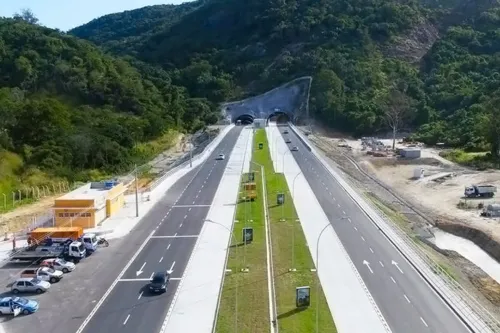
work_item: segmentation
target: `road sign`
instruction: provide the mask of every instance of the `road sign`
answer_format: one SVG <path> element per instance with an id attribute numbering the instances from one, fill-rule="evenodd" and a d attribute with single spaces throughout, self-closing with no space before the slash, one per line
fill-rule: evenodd
<path id="1" fill-rule="evenodd" d="M 278 193 L 277 196 L 277 204 L 279 205 L 283 205 L 285 201 L 285 197 L 284 193 Z"/>
<path id="2" fill-rule="evenodd" d="M 300 287 L 296 287 L 296 307 L 300 308 L 303 307 L 308 307 L 310 304 L 310 286 L 304 286 Z M 315 296 L 318 297 L 318 295 Z"/>
<path id="3" fill-rule="evenodd" d="M 248 180 L 249 182 L 253 182 L 255 179 L 255 174 L 254 172 L 250 172 L 248 175 Z"/>
<path id="4" fill-rule="evenodd" d="M 253 240 L 253 228 L 251 227 L 246 227 L 242 229 L 242 233 L 243 241 L 244 244 L 251 243 Z"/>
<path id="5" fill-rule="evenodd" d="M 259 149 L 263 149 L 263 143 L 259 143 L 258 145 Z"/>

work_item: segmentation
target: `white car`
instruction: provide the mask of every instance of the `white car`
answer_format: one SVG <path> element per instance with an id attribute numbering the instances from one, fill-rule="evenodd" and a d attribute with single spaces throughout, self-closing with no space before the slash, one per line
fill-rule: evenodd
<path id="1" fill-rule="evenodd" d="M 47 259 L 42 262 L 41 265 L 43 267 L 49 267 L 55 270 L 61 271 L 64 273 L 68 273 L 72 271 L 76 268 L 76 265 L 73 263 L 60 258 L 50 258 L 52 259 Z"/>
<path id="2" fill-rule="evenodd" d="M 295 146 L 290 150 L 293 151 L 298 151 L 299 150 L 297 146 Z"/>
<path id="3" fill-rule="evenodd" d="M 219 154 L 216 159 L 217 160 L 224 160 L 225 159 L 225 155 L 223 154 Z"/>

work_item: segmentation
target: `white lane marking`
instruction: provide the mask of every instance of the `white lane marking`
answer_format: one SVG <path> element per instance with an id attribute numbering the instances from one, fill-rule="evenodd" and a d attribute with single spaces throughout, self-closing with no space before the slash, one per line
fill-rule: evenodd
<path id="1" fill-rule="evenodd" d="M 373 253 L 374 253 L 373 249 L 371 248 L 369 248 L 372 254 Z"/>
<path id="2" fill-rule="evenodd" d="M 339 208 L 341 207 L 340 204 L 337 204 Z"/>
<path id="3" fill-rule="evenodd" d="M 149 281 L 152 279 L 148 278 L 137 278 L 135 279 L 121 279 L 117 281 L 120 282 L 130 282 L 145 281 Z M 170 280 L 175 281 L 181 280 L 181 278 L 170 278 Z"/>
<path id="4" fill-rule="evenodd" d="M 390 277 L 394 284 L 395 283 L 396 285 L 396 281 L 395 280 L 392 276 Z"/>
<path id="5" fill-rule="evenodd" d="M 188 211 L 191 211 L 192 208 L 189 208 Z"/>
<path id="6" fill-rule="evenodd" d="M 336 198 L 335 197 L 331 198 L 335 201 L 336 201 Z"/>
<path id="7" fill-rule="evenodd" d="M 154 275 L 154 271 L 152 274 L 151 272 L 151 275 L 149 279 L 150 281 L 153 277 Z"/>
<path id="8" fill-rule="evenodd" d="M 141 271 L 142 273 L 144 266 L 145 268 L 145 266 L 147 262 L 144 262 L 140 269 L 137 271 Z"/>
<path id="9" fill-rule="evenodd" d="M 138 297 L 138 300 L 140 300 L 141 296 L 142 298 L 143 292 L 142 290 Z"/>
<path id="10" fill-rule="evenodd" d="M 345 211 L 342 211 L 343 215 L 347 214 L 345 212 Z"/>
<path id="11" fill-rule="evenodd" d="M 421 320 L 426 327 L 428 327 L 428 325 L 422 317 L 420 317 Z"/>
<path id="12" fill-rule="evenodd" d="M 164 257 L 161 257 L 159 261 L 161 263 L 162 262 Z"/>
<path id="13" fill-rule="evenodd" d="M 194 205 L 196 201 L 193 201 L 192 204 Z"/>
<path id="14" fill-rule="evenodd" d="M 176 233 L 172 236 L 156 236 L 150 237 L 155 239 L 170 238 L 196 238 L 200 236 L 198 235 L 177 235 L 177 233 Z"/>
<path id="15" fill-rule="evenodd" d="M 384 267 L 384 265 L 380 260 L 379 262 L 382 267 Z"/>
<path id="16" fill-rule="evenodd" d="M 351 219 L 349 218 L 346 219 L 351 223 L 352 223 Z"/>
<path id="17" fill-rule="evenodd" d="M 169 270 L 170 271 L 172 271 L 174 267 L 176 262 L 174 261 L 171 266 Z"/>
<path id="18" fill-rule="evenodd" d="M 355 225 L 354 228 L 357 232 L 358 230 L 356 226 Z"/>
<path id="19" fill-rule="evenodd" d="M 168 250 L 170 248 L 171 244 L 168 244 L 168 245 L 166 249 Z"/>
<path id="20" fill-rule="evenodd" d="M 361 238 L 364 242 L 365 240 L 363 236 L 362 235 Z"/>
<path id="21" fill-rule="evenodd" d="M 177 233 L 176 234 L 175 232 L 174 237 L 177 237 Z"/>
<path id="22" fill-rule="evenodd" d="M 128 321 L 130 317 L 130 314 L 128 314 L 124 322 L 123 321 L 123 325 L 127 325 L 126 324 Z"/>
<path id="23" fill-rule="evenodd" d="M 406 299 L 408 303 L 411 303 L 408 297 L 404 294 L 404 298 Z"/>

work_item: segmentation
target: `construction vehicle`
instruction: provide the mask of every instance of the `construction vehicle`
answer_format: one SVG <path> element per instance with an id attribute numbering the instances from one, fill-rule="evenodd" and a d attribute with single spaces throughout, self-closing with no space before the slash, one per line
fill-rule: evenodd
<path id="1" fill-rule="evenodd" d="M 68 261 L 77 262 L 86 257 L 87 253 L 85 246 L 82 242 L 78 241 L 68 240 L 63 243 L 52 243 L 49 238 L 48 240 L 40 243 L 31 245 L 13 253 L 10 257 L 11 261 L 24 261 L 38 263 L 44 260 L 57 257 L 62 258 Z"/>
<path id="2" fill-rule="evenodd" d="M 244 191 L 245 195 L 244 200 L 247 201 L 254 201 L 257 197 L 257 190 L 256 183 L 254 182 L 246 182 L 248 183 L 244 183 L 243 188 L 244 186 Z"/>
<path id="3" fill-rule="evenodd" d="M 493 197 L 495 193 L 497 190 L 496 186 L 492 185 L 472 185 L 465 188 L 464 194 L 467 198 L 486 197 Z"/>

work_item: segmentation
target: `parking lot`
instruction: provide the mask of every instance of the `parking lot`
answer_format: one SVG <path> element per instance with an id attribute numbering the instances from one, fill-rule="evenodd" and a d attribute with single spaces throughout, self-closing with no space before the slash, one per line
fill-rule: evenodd
<path id="1" fill-rule="evenodd" d="M 5 315 L 1 317 L 2 326 L 8 333 L 25 333 L 27 327 L 35 328 L 40 331 L 55 333 L 64 333 L 75 332 L 98 300 L 107 289 L 122 268 L 119 260 L 113 260 L 131 255 L 128 250 L 123 246 L 125 239 L 110 240 L 110 246 L 106 248 L 100 248 L 94 253 L 76 265 L 76 269 L 72 272 L 65 274 L 62 280 L 53 284 L 47 292 L 39 295 L 33 294 L 19 294 L 19 296 L 37 300 L 41 306 L 35 314 L 15 316 Z M 9 284 L 18 278 L 22 270 L 28 268 L 35 268 L 39 265 L 34 265 L 14 263 L 9 263 L 0 268 L 0 280 L 3 284 L 2 297 L 11 296 Z"/>

